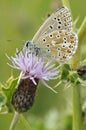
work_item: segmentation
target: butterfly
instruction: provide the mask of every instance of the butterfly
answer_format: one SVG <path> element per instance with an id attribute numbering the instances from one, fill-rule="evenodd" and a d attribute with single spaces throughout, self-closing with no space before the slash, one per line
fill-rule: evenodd
<path id="1" fill-rule="evenodd" d="M 62 61 L 66 61 L 70 59 L 75 53 L 77 49 L 78 45 L 78 38 L 77 34 L 72 31 L 72 21 L 71 14 L 68 8 L 66 7 L 60 7 L 56 12 L 52 14 L 47 18 L 43 24 L 39 29 L 33 38 L 32 41 L 26 41 L 25 46 L 26 49 L 28 50 L 36 53 L 36 55 L 40 54 L 48 57 L 49 55 L 49 58 L 53 58 L 53 60 L 55 60 L 59 62 Z"/>

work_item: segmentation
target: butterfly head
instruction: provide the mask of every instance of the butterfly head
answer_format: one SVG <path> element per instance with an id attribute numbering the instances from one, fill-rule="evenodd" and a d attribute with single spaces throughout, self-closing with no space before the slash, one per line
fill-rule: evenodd
<path id="1" fill-rule="evenodd" d="M 30 48 L 30 47 L 34 46 L 33 42 L 31 41 L 27 41 L 26 40 L 25 45 L 26 48 Z"/>
<path id="2" fill-rule="evenodd" d="M 35 45 L 36 44 L 32 42 L 34 41 L 26 41 L 24 48 L 26 50 L 30 53 L 32 53 L 36 55 L 37 57 L 40 53 L 40 48 Z"/>

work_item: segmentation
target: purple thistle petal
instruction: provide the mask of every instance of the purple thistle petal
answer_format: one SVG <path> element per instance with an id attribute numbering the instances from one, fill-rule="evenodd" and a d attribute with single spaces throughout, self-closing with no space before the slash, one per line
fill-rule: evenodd
<path id="1" fill-rule="evenodd" d="M 43 80 L 40 81 L 46 86 L 46 87 L 50 89 L 55 93 L 57 93 L 57 91 L 56 91 L 52 88 Z"/>
<path id="2" fill-rule="evenodd" d="M 36 86 L 36 83 L 35 78 L 36 78 L 42 81 L 42 82 L 45 86 L 49 88 L 53 91 L 56 92 L 56 91 L 51 88 L 44 80 L 50 81 L 48 80 L 56 79 L 57 75 L 58 75 L 57 68 L 56 66 L 55 68 L 55 64 L 51 64 L 51 62 L 49 62 L 45 63 L 43 59 L 44 58 L 40 58 L 30 53 L 30 55 L 27 51 L 23 52 L 22 51 L 20 52 L 19 53 L 15 55 L 15 57 L 8 58 L 10 57 L 7 58 L 12 62 L 13 66 L 11 64 L 10 66 L 21 71 L 23 73 L 23 77 L 20 78 L 30 78 Z M 17 51 L 18 53 L 18 50 Z"/>

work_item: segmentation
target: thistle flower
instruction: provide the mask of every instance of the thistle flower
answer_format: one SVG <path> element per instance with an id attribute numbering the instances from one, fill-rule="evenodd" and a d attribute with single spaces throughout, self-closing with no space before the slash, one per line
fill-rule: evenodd
<path id="1" fill-rule="evenodd" d="M 56 91 L 48 85 L 45 81 L 45 80 L 47 81 L 57 78 L 58 73 L 57 70 L 57 69 L 54 64 L 50 64 L 52 63 L 50 62 L 45 63 L 43 59 L 44 58 L 40 58 L 32 54 L 27 52 L 28 51 L 22 51 L 18 53 L 13 57 L 9 58 L 11 61 L 13 65 L 9 65 L 12 67 L 21 71 L 18 83 L 18 87 L 17 88 L 13 94 L 12 99 L 12 103 L 14 106 L 16 110 L 16 111 L 21 112 L 23 112 L 27 110 L 33 105 L 36 89 L 39 80 L 47 87 L 49 88 L 56 93 Z"/>

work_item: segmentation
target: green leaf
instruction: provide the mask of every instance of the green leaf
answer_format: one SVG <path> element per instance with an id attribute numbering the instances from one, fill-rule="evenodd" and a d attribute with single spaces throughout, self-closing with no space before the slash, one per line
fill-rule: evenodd
<path id="1" fill-rule="evenodd" d="M 79 77 L 76 71 L 74 71 L 70 72 L 70 74 L 68 76 L 68 80 L 72 82 L 70 83 L 77 83 L 78 85 L 79 81 L 78 79 Z"/>
<path id="2" fill-rule="evenodd" d="M 0 107 L 4 106 L 6 103 L 6 98 L 4 94 L 2 93 L 4 92 L 0 92 Z"/>
<path id="3" fill-rule="evenodd" d="M 5 94 L 8 100 L 9 98 L 10 100 L 10 96 L 11 97 L 14 90 L 17 84 L 18 78 L 14 79 L 14 78 L 10 80 L 8 81 L 10 82 L 6 82 L 8 83 L 4 86 L 2 86 L 2 89 Z M 8 87 L 8 85 L 9 85 L 9 86 Z"/>
<path id="4" fill-rule="evenodd" d="M 8 108 L 8 111 L 11 112 L 12 112 L 11 100 L 12 96 L 13 93 L 16 86 L 17 86 L 18 78 L 15 78 L 15 80 L 12 76 L 7 80 L 5 85 L 1 84 L 1 87 L 0 85 L 1 89 L 2 93 L 3 92 L 6 97 L 6 99 L 7 99 L 5 104 Z"/>
<path id="5" fill-rule="evenodd" d="M 69 65 L 67 64 L 63 64 L 62 69 L 61 79 L 67 80 L 68 74 L 69 76 L 69 71 L 71 70 Z"/>

